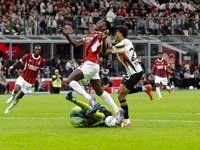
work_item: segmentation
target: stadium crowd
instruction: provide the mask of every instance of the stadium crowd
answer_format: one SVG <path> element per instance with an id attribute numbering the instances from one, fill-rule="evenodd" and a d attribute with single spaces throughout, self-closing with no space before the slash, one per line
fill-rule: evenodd
<path id="1" fill-rule="evenodd" d="M 0 5 L 0 27 L 1 34 L 27 35 L 46 34 L 57 34 L 57 29 L 62 26 L 65 26 L 71 34 L 77 27 L 84 34 L 88 34 L 88 28 L 90 32 L 94 32 L 94 24 L 103 17 L 113 24 L 113 26 L 124 24 L 136 34 L 146 34 L 163 35 L 174 34 L 191 35 L 189 34 L 199 35 L 200 29 L 200 4 L 199 0 L 101 0 L 103 1 L 97 0 L 47 0 L 1 0 Z"/>

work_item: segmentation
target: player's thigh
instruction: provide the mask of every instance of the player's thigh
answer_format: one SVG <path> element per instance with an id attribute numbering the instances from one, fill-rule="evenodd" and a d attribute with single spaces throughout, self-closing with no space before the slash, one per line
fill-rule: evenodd
<path id="1" fill-rule="evenodd" d="M 121 87 L 121 89 L 120 89 L 118 97 L 119 101 L 121 101 L 125 99 L 127 95 L 130 91 L 127 87 L 126 89 L 126 86 L 122 84 L 120 85 Z"/>
<path id="2" fill-rule="evenodd" d="M 120 84 L 119 88 L 117 93 L 119 94 L 122 89 L 124 85 L 122 84 Z"/>
<path id="3" fill-rule="evenodd" d="M 101 85 L 101 80 L 99 79 L 91 79 L 90 82 L 91 85 L 95 91 L 98 96 L 99 96 L 103 94 L 103 89 Z"/>
<path id="4" fill-rule="evenodd" d="M 84 78 L 82 71 L 80 69 L 76 69 L 76 70 L 72 72 L 72 74 L 68 77 L 67 82 L 68 85 L 71 81 L 74 81 L 72 80 L 78 81 Z"/>

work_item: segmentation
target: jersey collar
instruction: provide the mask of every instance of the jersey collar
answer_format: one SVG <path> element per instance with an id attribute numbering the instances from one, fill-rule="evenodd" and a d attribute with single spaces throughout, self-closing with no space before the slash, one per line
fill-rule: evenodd
<path id="1" fill-rule="evenodd" d="M 159 63 L 160 62 L 164 59 L 163 58 L 160 60 L 158 58 Z"/>
<path id="2" fill-rule="evenodd" d="M 39 59 L 40 58 L 40 54 L 38 57 L 39 58 L 35 58 L 33 53 L 32 56 L 34 59 Z"/>

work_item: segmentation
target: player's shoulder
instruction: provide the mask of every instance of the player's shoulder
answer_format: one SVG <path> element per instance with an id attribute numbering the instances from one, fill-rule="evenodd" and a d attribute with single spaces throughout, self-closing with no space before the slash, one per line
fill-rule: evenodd
<path id="1" fill-rule="evenodd" d="M 125 46 L 132 46 L 133 48 L 133 46 L 132 42 L 128 39 L 123 39 L 122 42 L 123 42 Z"/>

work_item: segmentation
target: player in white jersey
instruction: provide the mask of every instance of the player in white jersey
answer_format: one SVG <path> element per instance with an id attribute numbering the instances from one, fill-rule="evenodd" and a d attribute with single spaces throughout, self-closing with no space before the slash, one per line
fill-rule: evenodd
<path id="1" fill-rule="evenodd" d="M 125 110 L 124 116 L 124 120 L 123 125 L 126 126 L 131 126 L 131 123 L 129 117 L 128 110 L 128 106 L 126 100 L 127 93 L 128 94 L 136 93 L 140 91 L 144 91 L 149 95 L 151 100 L 153 98 L 152 89 L 151 85 L 147 85 L 142 87 L 135 87 L 135 86 L 140 80 L 143 75 L 143 70 L 138 61 L 136 53 L 134 49 L 134 47 L 130 40 L 126 38 L 128 34 L 128 30 L 125 26 L 121 25 L 120 25 L 116 27 L 115 36 L 115 41 L 119 43 L 114 46 L 112 46 L 108 41 L 109 47 L 112 47 L 112 49 L 108 49 L 107 51 L 103 51 L 104 54 L 109 54 L 113 53 L 114 54 L 116 53 L 119 60 L 123 64 L 125 68 L 127 73 L 126 76 L 120 85 L 118 92 L 118 98 L 120 102 L 121 107 Z"/>

